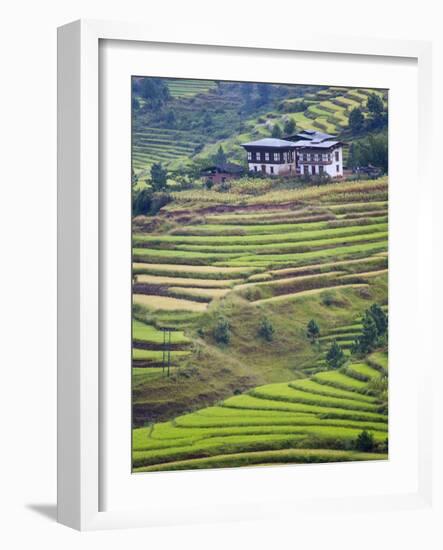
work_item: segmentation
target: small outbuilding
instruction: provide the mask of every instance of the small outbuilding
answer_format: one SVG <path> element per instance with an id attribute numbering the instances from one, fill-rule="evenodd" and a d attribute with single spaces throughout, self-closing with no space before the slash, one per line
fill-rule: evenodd
<path id="1" fill-rule="evenodd" d="M 226 162 L 227 163 L 215 164 L 207 167 L 203 169 L 201 173 L 202 177 L 214 184 L 218 184 L 223 183 L 230 180 L 239 178 L 243 175 L 244 171 L 243 167 L 239 165 L 234 163 Z"/>

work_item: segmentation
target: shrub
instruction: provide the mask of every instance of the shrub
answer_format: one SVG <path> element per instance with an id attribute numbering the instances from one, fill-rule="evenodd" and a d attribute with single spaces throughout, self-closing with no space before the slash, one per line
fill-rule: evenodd
<path id="1" fill-rule="evenodd" d="M 358 436 L 355 443 L 355 449 L 364 452 L 369 452 L 373 451 L 375 444 L 373 434 L 367 431 L 368 430 L 363 430 Z"/>
<path id="2" fill-rule="evenodd" d="M 274 334 L 274 328 L 272 324 L 267 318 L 263 318 L 260 325 L 258 333 L 264 339 L 269 342 L 273 340 Z"/>
<path id="3" fill-rule="evenodd" d="M 224 344 L 229 344 L 231 336 L 230 326 L 228 321 L 224 316 L 220 316 L 217 321 L 214 330 L 214 337 L 217 343 Z"/>
<path id="4" fill-rule="evenodd" d="M 133 206 L 132 204 L 133 212 L 133 216 L 144 215 L 148 215 L 151 207 L 152 197 L 152 193 L 151 189 L 146 189 L 146 188 L 133 193 Z"/>
<path id="5" fill-rule="evenodd" d="M 157 193 L 153 193 L 152 195 L 150 208 L 148 214 L 153 215 L 157 214 L 160 209 L 171 201 L 171 197 L 168 193 L 162 192 Z"/>

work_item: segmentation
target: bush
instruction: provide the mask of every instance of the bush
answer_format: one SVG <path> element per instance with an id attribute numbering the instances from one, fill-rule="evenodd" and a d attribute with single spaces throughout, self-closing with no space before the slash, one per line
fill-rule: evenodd
<path id="1" fill-rule="evenodd" d="M 274 334 L 274 328 L 272 324 L 267 318 L 263 318 L 260 325 L 258 333 L 263 338 L 267 341 L 269 342 L 273 340 Z"/>
<path id="2" fill-rule="evenodd" d="M 226 345 L 229 344 L 231 336 L 230 326 L 228 321 L 224 316 L 220 316 L 217 321 L 214 330 L 214 337 L 217 343 Z"/>
<path id="3" fill-rule="evenodd" d="M 152 197 L 152 193 L 151 189 L 142 189 L 137 192 L 133 193 L 133 203 L 132 201 L 133 216 L 144 215 L 148 215 L 151 207 Z"/>
<path id="4" fill-rule="evenodd" d="M 170 195 L 168 193 L 162 192 L 164 193 L 152 193 L 151 206 L 150 205 L 149 215 L 156 215 L 161 208 L 167 204 L 172 200 Z"/>
<path id="5" fill-rule="evenodd" d="M 368 432 L 367 430 L 363 430 L 358 436 L 356 440 L 355 445 L 356 450 L 364 452 L 370 452 L 374 450 L 375 442 L 372 433 Z"/>

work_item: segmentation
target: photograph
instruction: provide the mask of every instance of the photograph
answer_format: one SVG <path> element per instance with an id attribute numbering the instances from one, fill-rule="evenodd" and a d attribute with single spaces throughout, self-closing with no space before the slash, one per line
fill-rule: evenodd
<path id="1" fill-rule="evenodd" d="M 125 184 L 132 197 L 132 357 L 131 365 L 132 473 L 345 462 L 385 460 L 389 458 L 388 423 L 388 165 L 389 90 L 300 83 L 204 80 L 151 76 L 131 76 L 131 171 Z"/>

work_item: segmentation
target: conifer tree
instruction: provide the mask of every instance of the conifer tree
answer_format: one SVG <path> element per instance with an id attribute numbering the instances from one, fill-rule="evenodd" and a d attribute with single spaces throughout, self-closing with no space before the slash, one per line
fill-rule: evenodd
<path id="1" fill-rule="evenodd" d="M 313 343 L 316 341 L 320 334 L 320 330 L 318 325 L 315 320 L 311 319 L 308 324 L 307 327 L 307 331 L 306 333 L 309 340 Z"/>
<path id="2" fill-rule="evenodd" d="M 334 340 L 326 355 L 326 360 L 329 367 L 333 369 L 338 369 L 345 361 L 345 357 L 343 351 L 336 341 Z"/>

